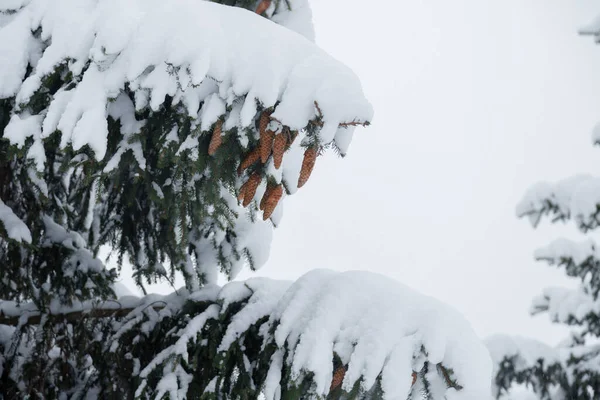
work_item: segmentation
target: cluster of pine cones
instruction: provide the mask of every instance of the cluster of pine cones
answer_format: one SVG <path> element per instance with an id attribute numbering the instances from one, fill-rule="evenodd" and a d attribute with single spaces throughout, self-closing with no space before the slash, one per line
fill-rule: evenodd
<path id="1" fill-rule="evenodd" d="M 240 176 L 248 168 L 258 162 L 266 164 L 272 154 L 275 169 L 279 169 L 283 159 L 283 154 L 291 145 L 299 133 L 284 126 L 279 134 L 268 128 L 271 121 L 270 112 L 263 111 L 259 120 L 259 145 L 248 153 L 241 162 L 237 171 Z M 273 184 L 269 182 L 266 190 L 260 202 L 259 208 L 263 211 L 263 220 L 267 220 L 272 214 L 283 195 L 283 184 Z M 262 180 L 261 173 L 253 172 L 239 190 L 238 199 L 244 207 L 248 206 L 253 199 L 257 189 Z M 297 185 L 298 189 L 308 181 L 314 167 L 319 152 L 316 147 L 309 147 L 305 151 L 300 174 Z M 208 151 L 208 155 L 213 155 L 222 143 L 222 121 L 218 120 L 214 127 Z"/>

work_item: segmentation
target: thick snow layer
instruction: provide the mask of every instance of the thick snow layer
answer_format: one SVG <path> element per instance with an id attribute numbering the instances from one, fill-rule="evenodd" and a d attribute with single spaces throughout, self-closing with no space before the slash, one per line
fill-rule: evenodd
<path id="1" fill-rule="evenodd" d="M 308 0 L 290 0 L 286 2 L 278 2 L 277 7 L 278 5 L 277 13 L 271 17 L 272 20 L 285 27 L 302 35 L 311 41 L 315 41 L 315 36 L 314 27 L 312 21 L 312 12 Z"/>
<path id="2" fill-rule="evenodd" d="M 369 272 L 352 272 L 338 273 L 327 270 L 316 270 L 306 274 L 292 285 L 279 302 L 270 319 L 270 324 L 277 322 L 274 338 L 279 347 L 287 347 L 290 352 L 292 373 L 313 372 L 318 394 L 327 394 L 332 377 L 331 355 L 335 351 L 348 367 L 342 387 L 348 390 L 361 378 L 363 387 L 370 388 L 383 370 L 382 383 L 387 398 L 407 398 L 411 388 L 411 373 L 420 370 L 418 351 L 423 345 L 430 363 L 440 363 L 453 370 L 457 381 L 465 388 L 461 391 L 447 390 L 446 399 L 489 399 L 492 364 L 487 351 L 464 318 L 451 308 L 431 298 L 422 295 L 390 279 Z"/>
<path id="3" fill-rule="evenodd" d="M 16 216 L 10 207 L 9 207 L 4 203 L 0 199 L 0 223 L 8 235 L 8 237 L 16 241 L 31 243 L 32 239 L 31 233 L 23 221 Z"/>
<path id="4" fill-rule="evenodd" d="M 47 311 L 53 314 L 96 309 L 132 309 L 131 313 L 120 322 L 115 321 L 114 343 L 145 315 L 151 318 L 141 330 L 147 333 L 158 320 L 178 312 L 186 301 L 212 302 L 203 312 L 194 316 L 180 329 L 171 333 L 177 337 L 172 345 L 162 350 L 147 365 L 140 365 L 139 374 L 143 381 L 137 391 L 141 395 L 147 383 L 144 378 L 159 368 L 163 373 L 156 390 L 160 393 L 169 393 L 171 399 L 184 399 L 191 376 L 177 364 L 173 364 L 174 356 L 188 357 L 188 344 L 198 341 L 198 335 L 207 321 L 221 318 L 230 304 L 244 302 L 244 306 L 232 317 L 221 340 L 219 351 L 226 351 L 252 326 L 265 317 L 269 318 L 258 330 L 267 342 L 277 345 L 263 390 L 267 399 L 277 398 L 284 362 L 291 368 L 293 380 L 312 373 L 317 395 L 327 395 L 332 379 L 332 361 L 335 352 L 348 368 L 343 383 L 344 389 L 350 389 L 356 381 L 369 390 L 380 376 L 385 399 L 405 399 L 418 388 L 412 384 L 412 372 L 421 370 L 425 362 L 435 365 L 439 363 L 452 372 L 452 377 L 463 389 L 446 389 L 445 381 L 432 370 L 427 378 L 442 389 L 432 398 L 436 400 L 468 399 L 477 400 L 490 399 L 492 366 L 489 353 L 468 324 L 456 311 L 429 297 L 419 294 L 388 278 L 368 272 L 350 272 L 340 273 L 327 270 L 314 270 L 293 283 L 262 278 L 230 283 L 221 288 L 211 284 L 191 294 L 183 290 L 168 296 L 149 295 L 142 298 L 127 296 L 100 304 L 89 302 L 66 306 L 53 302 Z M 33 304 L 9 302 L 0 302 L 0 317 L 35 316 L 38 312 Z M 290 356 L 284 358 L 285 349 Z M 109 346 L 113 352 L 116 346 Z"/>
<path id="5" fill-rule="evenodd" d="M 170 310 L 177 310 L 185 300 L 214 303 L 202 313 L 192 317 L 189 323 L 176 334 L 178 338 L 173 345 L 163 350 L 147 365 L 142 365 L 140 375 L 143 379 L 156 369 L 165 369 L 159 389 L 180 398 L 176 393 L 185 393 L 190 377 L 170 361 L 173 354 L 187 357 L 188 344 L 197 340 L 197 333 L 208 320 L 221 318 L 231 304 L 242 302 L 246 304 L 232 317 L 221 340 L 219 351 L 227 351 L 252 326 L 265 317 L 269 319 L 258 329 L 266 342 L 277 345 L 263 390 L 267 399 L 277 398 L 284 362 L 291 368 L 293 379 L 300 379 L 307 374 L 313 374 L 317 395 L 327 395 L 332 378 L 332 360 L 335 352 L 348 367 L 343 384 L 344 389 L 350 389 L 358 380 L 365 389 L 369 389 L 381 375 L 384 399 L 406 399 L 415 388 L 412 384 L 412 372 L 421 370 L 425 362 L 442 365 L 453 371 L 452 376 L 463 390 L 447 389 L 442 377 L 434 373 L 429 378 L 442 387 L 441 394 L 433 399 L 463 399 L 484 400 L 490 398 L 492 365 L 488 351 L 462 316 L 449 307 L 429 297 L 419 294 L 388 278 L 368 272 L 335 272 L 327 270 L 316 270 L 308 273 L 294 283 L 263 278 L 256 278 L 241 282 L 232 282 L 220 288 L 212 284 L 189 295 L 184 291 L 167 297 L 151 296 L 141 299 L 119 299 L 123 307 L 137 307 L 133 314 L 143 312 L 145 304 L 165 303 Z M 143 381 L 137 392 L 141 393 L 147 382 Z M 284 357 L 286 349 L 290 357 Z"/>
<path id="6" fill-rule="evenodd" d="M 61 106 L 50 106 L 63 110 L 56 127 L 62 131 L 64 145 L 71 142 L 76 150 L 88 144 L 95 152 L 98 159 L 103 158 L 106 150 L 108 100 L 117 97 L 127 83 L 136 92 L 149 95 L 149 106 L 156 111 L 169 95 L 181 101 L 205 128 L 203 117 L 214 119 L 214 114 L 240 97 L 244 99 L 237 125 L 242 128 L 250 125 L 256 113 L 256 101 L 269 108 L 279 102 L 273 117 L 293 129 L 303 129 L 317 114 L 315 100 L 323 114 L 323 137 L 326 144 L 333 139 L 340 123 L 371 120 L 373 110 L 364 97 L 359 81 L 353 72 L 300 35 L 244 9 L 228 7 L 210 2 L 190 0 L 76 0 L 59 0 L 49 3 L 43 0 L 32 0 L 19 11 L 18 16 L 0 29 L 0 56 L 11 60 L 0 71 L 0 97 L 17 96 L 18 104 L 26 103 L 41 83 L 42 78 L 53 71 L 56 66 L 69 60 L 69 69 L 76 75 L 81 74 L 86 62 L 92 61 L 69 97 L 57 99 Z M 41 39 L 51 42 L 34 66 L 34 73 L 22 83 L 26 68 L 38 46 L 31 32 L 41 27 Z M 216 91 L 207 91 L 201 82 L 217 82 Z M 21 144 L 23 137 L 14 137 L 11 141 Z M 201 110 L 198 103 L 209 99 Z"/>

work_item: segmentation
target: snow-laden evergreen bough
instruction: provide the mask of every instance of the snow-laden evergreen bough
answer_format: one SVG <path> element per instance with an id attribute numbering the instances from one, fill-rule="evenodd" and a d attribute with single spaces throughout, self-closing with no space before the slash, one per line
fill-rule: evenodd
<path id="1" fill-rule="evenodd" d="M 293 283 L 262 278 L 230 283 L 222 287 L 210 285 L 190 294 L 185 288 L 169 296 L 124 297 L 96 308 L 88 302 L 61 309 L 67 319 L 94 320 L 99 311 L 115 310 L 121 317 L 96 332 L 95 346 L 108 367 L 91 367 L 78 387 L 72 388 L 75 396 L 91 393 L 102 398 L 122 396 L 129 398 L 257 398 L 275 399 L 319 398 L 420 399 L 487 399 L 490 393 L 491 363 L 488 352 L 461 315 L 436 300 L 419 294 L 383 276 L 365 272 L 339 273 L 327 270 L 314 270 Z M 5 302 L 0 307 L 5 322 L 29 309 L 32 319 L 37 316 L 33 306 Z"/>
<path id="2" fill-rule="evenodd" d="M 597 244 L 591 237 L 579 242 L 561 238 L 536 251 L 534 258 L 565 269 L 567 275 L 581 282 L 576 289 L 556 287 L 544 289 L 541 295 L 534 299 L 531 309 L 532 314 L 547 313 L 552 321 L 572 327 L 571 336 L 555 348 L 551 348 L 534 340 L 499 336 L 492 338 L 488 342 L 496 367 L 495 374 L 495 392 L 497 397 L 510 399 L 515 383 L 529 387 L 530 398 L 546 400 L 594 400 L 600 398 L 600 311 L 600 252 Z M 572 221 L 582 233 L 590 234 L 600 226 L 600 178 L 589 175 L 577 175 L 555 183 L 542 182 L 532 186 L 517 206 L 518 217 L 527 217 L 535 228 L 544 217 L 550 217 L 554 221 Z M 582 29 L 580 33 L 600 37 L 600 17 L 586 28 Z M 600 145 L 600 124 L 593 132 L 593 144 Z"/>
<path id="3" fill-rule="evenodd" d="M 150 1 L 26 1 L 19 10 L 3 12 L 0 51 L 4 60 L 0 78 L 0 94 L 3 98 L 3 138 L 8 140 L 7 157 L 27 157 L 35 168 L 23 172 L 43 196 L 56 203 L 49 217 L 81 234 L 93 251 L 106 242 L 131 258 L 140 279 L 169 273 L 162 266 L 168 258 L 172 270 L 182 271 L 191 290 L 204 282 L 215 282 L 219 269 L 234 278 L 247 260 L 256 269 L 267 259 L 271 232 L 269 224 L 255 222 L 259 208 L 264 219 L 280 220 L 282 192 L 293 193 L 307 178 L 317 155 L 328 145 L 345 154 L 355 125 L 366 125 L 373 114 L 355 75 L 304 37 L 245 10 L 197 0 Z M 70 210 L 73 196 L 79 199 L 77 210 Z M 241 199 L 247 211 L 238 206 L 236 195 Z M 5 201 L 15 212 L 18 205 Z M 51 185 L 50 177 L 62 181 Z"/>
<path id="4" fill-rule="evenodd" d="M 215 286 L 220 272 L 233 279 L 245 264 L 257 269 L 267 260 L 272 228 L 281 219 L 283 198 L 306 184 L 318 158 L 328 147 L 345 155 L 355 127 L 368 125 L 373 112 L 354 73 L 314 45 L 310 8 L 306 0 L 230 0 L 217 3 L 198 0 L 13 0 L 0 3 L 0 398 L 92 399 L 99 398 L 328 398 L 443 399 L 483 399 L 489 395 L 490 364 L 487 354 L 463 319 L 453 311 L 382 277 L 356 273 L 313 272 L 294 283 L 258 280 Z M 138 285 L 183 274 L 186 286 L 169 297 L 116 298 L 112 288 L 119 271 L 107 269 L 97 253 L 106 244 L 116 253 L 119 266 L 125 257 L 134 265 L 134 277 Z"/>

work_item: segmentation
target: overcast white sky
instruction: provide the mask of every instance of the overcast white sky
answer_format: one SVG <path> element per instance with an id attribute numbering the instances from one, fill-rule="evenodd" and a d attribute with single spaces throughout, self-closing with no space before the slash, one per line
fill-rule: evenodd
<path id="1" fill-rule="evenodd" d="M 294 280 L 312 268 L 343 270 L 359 269 L 379 272 L 448 303 L 463 313 L 482 337 L 499 332 L 533 336 L 553 344 L 564 337 L 565 329 L 550 324 L 546 316 L 531 318 L 527 312 L 532 298 L 548 285 L 571 285 L 561 270 L 533 261 L 532 251 L 559 236 L 579 237 L 574 227 L 545 224 L 536 230 L 515 216 L 515 206 L 528 186 L 540 180 L 556 180 L 578 172 L 595 172 L 600 162 L 600 150 L 591 146 L 590 130 L 600 119 L 600 48 L 592 39 L 579 37 L 576 30 L 600 12 L 600 4 L 593 0 L 425 0 L 421 1 L 359 0 L 311 0 L 318 44 L 357 73 L 376 112 L 370 128 L 357 130 L 348 157 L 339 160 L 333 153 L 319 159 L 309 183 L 285 202 L 284 219 L 275 233 L 269 263 L 255 274 L 245 270 L 237 279 L 259 276 Z"/>
<path id="2" fill-rule="evenodd" d="M 319 160 L 309 183 L 285 203 L 284 219 L 275 233 L 269 262 L 258 275 L 293 280 L 312 268 L 324 267 L 339 270 L 361 269 L 379 272 L 451 304 L 467 316 L 480 336 L 503 332 L 534 336 L 552 343 L 563 338 L 564 330 L 550 324 L 546 316 L 532 319 L 527 312 L 532 298 L 545 286 L 570 284 L 562 272 L 532 260 L 533 250 L 560 235 L 578 237 L 573 227 L 543 225 L 534 231 L 526 221 L 516 219 L 514 207 L 528 186 L 540 180 L 556 180 L 578 172 L 595 172 L 600 161 L 600 150 L 591 146 L 590 131 L 600 119 L 600 47 L 577 35 L 577 29 L 591 20 L 600 10 L 598 2 L 591 0 L 426 0 L 422 1 L 356 0 L 312 0 L 318 44 L 357 73 L 376 112 L 370 128 L 357 131 L 348 156 L 339 160 L 332 154 Z M 257 275 L 245 272 L 240 278 Z"/>

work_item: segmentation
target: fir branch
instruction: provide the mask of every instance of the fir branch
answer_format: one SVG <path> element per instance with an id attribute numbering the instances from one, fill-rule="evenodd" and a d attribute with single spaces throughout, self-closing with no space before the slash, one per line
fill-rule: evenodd
<path id="1" fill-rule="evenodd" d="M 118 308 L 108 307 L 104 308 L 100 307 L 79 310 L 60 313 L 43 313 L 37 310 L 33 311 L 27 311 L 17 316 L 4 314 L 0 309 L 0 325 L 15 326 L 38 325 L 46 318 L 50 321 L 59 321 L 76 322 L 83 319 L 94 318 L 109 318 L 124 317 L 139 307 L 139 305 L 135 307 L 128 307 Z M 157 311 L 165 309 L 166 303 L 162 301 L 147 305 Z"/>

